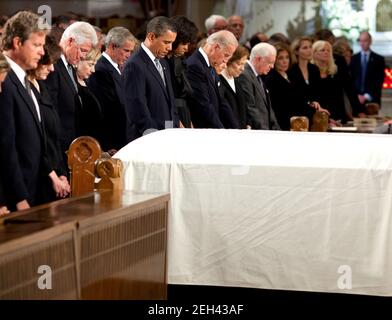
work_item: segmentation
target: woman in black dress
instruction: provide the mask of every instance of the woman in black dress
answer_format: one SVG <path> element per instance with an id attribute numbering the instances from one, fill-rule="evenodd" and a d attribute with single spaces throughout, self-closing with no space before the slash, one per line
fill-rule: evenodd
<path id="1" fill-rule="evenodd" d="M 309 118 L 315 108 L 322 111 L 323 109 L 316 103 L 314 103 L 314 107 L 310 106 L 307 99 L 303 98 L 303 91 L 297 89 L 298 84 L 291 80 L 288 75 L 288 70 L 290 69 L 292 56 L 290 48 L 286 43 L 276 43 L 274 45 L 277 51 L 277 55 L 274 67 L 266 77 L 265 81 L 270 94 L 271 103 L 278 122 L 282 130 L 290 130 L 291 128 L 290 118 L 294 116 L 306 116 Z"/>
<path id="2" fill-rule="evenodd" d="M 276 43 L 275 46 L 277 53 L 274 69 L 271 70 L 266 77 L 265 82 L 270 94 L 271 102 L 278 123 L 282 130 L 290 130 L 290 118 L 293 116 L 298 116 L 303 115 L 305 106 L 301 97 L 297 92 L 295 87 L 288 77 L 287 72 L 291 65 L 291 56 L 290 47 L 284 43 Z"/>
<path id="3" fill-rule="evenodd" d="M 312 46 L 313 40 L 309 37 L 304 36 L 295 39 L 291 44 L 292 60 L 292 65 L 288 73 L 288 77 L 292 83 L 296 91 L 302 100 L 301 106 L 303 107 L 299 115 L 306 116 L 311 120 L 315 111 L 321 108 L 319 101 L 320 99 L 320 74 L 317 66 L 310 63 L 312 56 Z"/>
<path id="4" fill-rule="evenodd" d="M 60 57 L 61 53 L 61 49 L 57 44 L 54 38 L 50 36 L 46 36 L 45 47 L 45 54 L 39 61 L 37 69 L 30 71 L 28 75 L 32 90 L 40 106 L 42 121 L 45 130 L 46 142 L 45 152 L 43 155 L 43 161 L 47 175 L 41 177 L 37 204 L 45 203 L 56 200 L 58 198 L 63 198 L 70 194 L 70 186 L 67 178 L 67 174 L 60 145 L 61 125 L 59 116 L 54 106 L 44 81 L 50 73 L 55 70 L 53 65 Z"/>
<path id="5" fill-rule="evenodd" d="M 219 90 L 221 95 L 230 106 L 237 121 L 240 129 L 246 129 L 250 127 L 247 121 L 247 110 L 246 97 L 238 80 L 238 78 L 243 71 L 249 57 L 249 53 L 248 49 L 240 45 L 233 54 L 229 61 L 227 63 L 227 67 L 220 72 L 218 71 L 220 79 L 220 83 Z"/>
<path id="6" fill-rule="evenodd" d="M 186 102 L 187 98 L 192 94 L 192 89 L 186 77 L 186 70 L 185 55 L 188 51 L 190 44 L 196 42 L 198 30 L 195 24 L 184 16 L 175 16 L 171 18 L 171 20 L 177 28 L 177 34 L 175 42 L 172 45 L 172 51 L 167 55 L 166 60 L 168 62 L 170 71 L 175 99 L 175 106 L 177 110 L 180 122 L 180 127 L 185 128 L 193 128 L 189 107 Z"/>
<path id="7" fill-rule="evenodd" d="M 320 78 L 320 104 L 329 111 L 331 119 L 336 121 L 340 121 L 344 124 L 348 119 L 345 108 L 344 95 L 344 86 L 342 77 L 340 72 L 334 61 L 332 47 L 330 43 L 320 39 L 313 44 L 313 58 L 312 62 L 318 67 Z"/>

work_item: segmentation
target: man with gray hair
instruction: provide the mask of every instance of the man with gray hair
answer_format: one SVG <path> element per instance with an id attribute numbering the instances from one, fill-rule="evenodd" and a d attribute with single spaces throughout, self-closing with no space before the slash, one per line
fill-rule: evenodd
<path id="1" fill-rule="evenodd" d="M 218 31 L 224 30 L 227 29 L 228 25 L 226 18 L 220 15 L 211 15 L 205 20 L 205 24 L 207 35 L 208 36 Z"/>
<path id="2" fill-rule="evenodd" d="M 67 163 L 65 151 L 67 151 L 71 142 L 80 135 L 81 125 L 81 115 L 82 109 L 81 100 L 78 94 L 78 90 L 77 79 L 74 67 L 78 64 L 80 60 L 84 59 L 91 49 L 97 45 L 98 41 L 96 33 L 93 27 L 88 22 L 75 22 L 68 27 L 64 32 L 60 41 L 60 46 L 62 50 L 61 57 L 54 66 L 54 72 L 50 73 L 46 81 L 46 84 L 54 105 L 57 109 L 61 120 L 61 146 L 63 153 L 65 162 Z"/>
<path id="3" fill-rule="evenodd" d="M 113 27 L 108 33 L 105 40 L 105 44 L 106 50 L 99 59 L 95 67 L 95 71 L 88 80 L 88 86 L 100 102 L 103 116 L 105 120 L 104 132 L 101 144 L 102 149 L 113 153 L 127 144 L 127 136 L 126 131 L 127 125 L 125 109 L 123 82 L 121 78 L 121 69 L 134 50 L 138 41 L 129 30 L 123 27 Z"/>
<path id="4" fill-rule="evenodd" d="M 246 95 L 249 102 L 248 107 L 248 117 L 251 129 L 270 130 L 281 130 L 276 119 L 271 103 L 269 93 L 261 76 L 266 76 L 274 66 L 276 58 L 276 48 L 267 43 L 259 43 L 252 49 L 249 61 L 248 60 L 244 71 L 239 78 L 239 81 Z"/>
<path id="5" fill-rule="evenodd" d="M 152 19 L 147 25 L 146 36 L 144 41 L 141 46 L 131 57 L 125 65 L 123 74 L 126 112 L 131 126 L 127 127 L 128 141 L 130 141 L 153 131 L 164 129 L 170 127 L 178 127 L 179 123 L 177 111 L 175 107 L 174 96 L 169 68 L 166 62 L 163 58 L 172 50 L 172 44 L 175 40 L 177 35 L 176 27 L 168 17 L 159 16 Z"/>
<path id="6" fill-rule="evenodd" d="M 196 128 L 238 128 L 239 125 L 235 118 L 229 105 L 221 97 L 218 90 L 219 82 L 214 68 L 219 66 L 224 68 L 238 46 L 238 42 L 233 33 L 225 30 L 214 33 L 209 36 L 205 45 L 194 52 L 187 61 L 187 77 L 193 90 L 188 102 L 190 107 L 192 122 Z"/>

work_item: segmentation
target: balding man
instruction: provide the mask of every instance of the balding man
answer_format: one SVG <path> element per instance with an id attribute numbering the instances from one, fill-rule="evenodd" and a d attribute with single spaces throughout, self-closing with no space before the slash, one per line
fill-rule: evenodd
<path id="1" fill-rule="evenodd" d="M 224 17 L 220 15 L 212 15 L 205 20 L 205 24 L 207 35 L 208 36 L 214 33 L 222 30 L 226 30 L 228 25 L 225 17 Z"/>
<path id="2" fill-rule="evenodd" d="M 262 76 L 267 75 L 274 66 L 276 58 L 276 49 L 271 45 L 267 43 L 259 43 L 252 49 L 249 60 L 242 75 L 239 78 L 241 85 L 247 96 L 248 102 L 248 121 L 252 129 L 271 130 L 280 130 L 279 126 L 272 108 L 269 93 L 263 81 Z"/>
<path id="3" fill-rule="evenodd" d="M 237 15 L 232 15 L 234 16 L 230 16 L 227 20 L 228 26 L 227 25 L 227 30 L 231 31 L 234 34 L 238 41 L 240 41 L 244 31 L 244 22 L 242 17 Z"/>
<path id="4" fill-rule="evenodd" d="M 214 33 L 209 36 L 205 45 L 194 53 L 187 61 L 187 76 L 193 91 L 188 101 L 190 108 L 193 123 L 196 128 L 238 128 L 239 125 L 235 118 L 229 105 L 223 101 L 219 93 L 218 87 L 219 83 L 214 68 L 219 66 L 224 67 L 238 46 L 238 42 L 234 35 L 229 31 L 224 30 Z"/>

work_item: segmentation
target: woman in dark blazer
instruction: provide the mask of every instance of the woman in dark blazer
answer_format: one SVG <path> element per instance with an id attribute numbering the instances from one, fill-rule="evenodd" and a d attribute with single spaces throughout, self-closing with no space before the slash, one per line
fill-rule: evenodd
<path id="1" fill-rule="evenodd" d="M 2 83 L 5 79 L 9 70 L 10 70 L 10 67 L 4 55 L 0 52 L 0 93 L 1 91 L 1 85 Z M 1 177 L 1 170 L 0 173 L 0 217 L 3 215 L 8 214 L 9 212 L 8 208 L 5 206 L 6 202 L 5 195 L 3 189 L 3 185 Z"/>
<path id="2" fill-rule="evenodd" d="M 291 64 L 291 55 L 290 48 L 287 44 L 281 43 L 276 43 L 275 46 L 277 53 L 274 69 L 269 72 L 265 79 L 265 83 L 269 91 L 273 110 L 277 119 L 278 123 L 282 130 L 290 130 L 290 118 L 293 116 L 299 116 L 304 115 L 304 111 L 307 107 L 304 103 L 301 97 L 297 92 L 293 83 L 288 77 L 287 72 Z"/>
<path id="3" fill-rule="evenodd" d="M 247 60 L 249 57 L 249 50 L 242 46 L 239 46 L 233 54 L 231 58 L 227 63 L 227 67 L 223 69 L 219 76 L 220 80 L 220 84 L 219 89 L 221 95 L 226 101 L 229 104 L 236 119 L 239 124 L 239 129 L 247 129 L 248 127 L 247 114 L 246 97 L 238 80 L 238 78 L 243 71 Z"/>
<path id="4" fill-rule="evenodd" d="M 32 90 L 40 106 L 42 120 L 45 130 L 46 141 L 44 155 L 43 153 L 44 176 L 40 177 L 40 190 L 38 191 L 37 204 L 41 204 L 56 200 L 58 198 L 63 198 L 70 194 L 70 186 L 67 179 L 67 171 L 63 159 L 62 151 L 60 143 L 60 132 L 61 124 L 59 116 L 55 108 L 44 80 L 46 79 L 50 72 L 54 71 L 54 63 L 59 59 L 61 52 L 60 48 L 51 36 L 47 36 L 45 44 L 45 53 L 38 64 L 38 68 L 29 72 L 28 76 Z"/>
<path id="5" fill-rule="evenodd" d="M 307 116 L 310 122 L 315 111 L 321 108 L 319 101 L 320 99 L 320 73 L 317 67 L 310 63 L 312 56 L 312 46 L 313 40 L 309 37 L 304 36 L 295 39 L 292 43 L 291 47 L 292 57 L 292 66 L 288 72 L 288 77 L 302 101 L 299 112 L 303 116 Z"/>

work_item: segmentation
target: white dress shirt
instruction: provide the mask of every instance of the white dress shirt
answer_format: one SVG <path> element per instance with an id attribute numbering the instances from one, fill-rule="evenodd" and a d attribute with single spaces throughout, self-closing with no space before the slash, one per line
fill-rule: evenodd
<path id="1" fill-rule="evenodd" d="M 27 91 L 25 80 L 27 75 L 25 71 L 15 62 L 9 57 L 7 55 L 6 58 L 11 68 L 12 69 L 23 86 Z M 33 92 L 31 92 L 31 97 L 33 101 L 34 105 L 36 109 L 37 115 L 40 122 L 41 120 L 40 108 L 37 100 Z"/>

